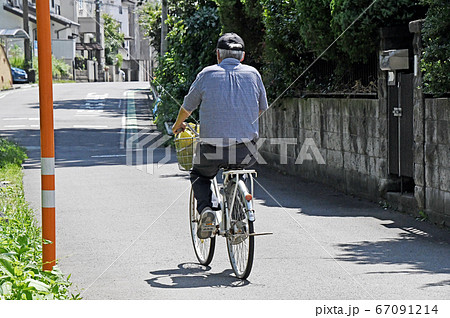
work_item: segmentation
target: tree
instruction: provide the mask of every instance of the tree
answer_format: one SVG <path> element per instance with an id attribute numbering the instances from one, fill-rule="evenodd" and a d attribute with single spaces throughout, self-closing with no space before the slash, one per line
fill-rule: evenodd
<path id="1" fill-rule="evenodd" d="M 377 52 L 377 47 L 379 40 L 378 34 L 379 28 L 400 25 L 406 25 L 411 21 L 415 19 L 424 17 L 424 11 L 422 7 L 418 5 L 416 0 L 387 0 L 374 2 L 373 0 L 331 0 L 331 28 L 334 38 L 341 36 L 336 44 L 339 51 L 343 53 L 343 58 L 348 60 L 350 63 L 367 62 L 369 58 L 373 58 Z M 348 28 L 351 24 L 353 26 Z"/>
<path id="2" fill-rule="evenodd" d="M 222 26 L 222 33 L 233 32 L 238 34 L 244 39 L 246 55 L 245 62 L 259 69 L 262 65 L 263 46 L 264 40 L 263 8 L 260 0 L 217 0 L 220 19 Z"/>
<path id="3" fill-rule="evenodd" d="M 267 87 L 269 98 L 276 98 L 286 89 L 290 86 L 295 79 L 300 75 L 302 70 L 310 63 L 311 59 L 306 55 L 306 49 L 304 40 L 300 37 L 299 30 L 299 21 L 300 17 L 297 11 L 295 0 L 262 0 L 261 2 L 263 9 L 263 21 L 265 28 L 265 38 L 263 58 L 264 58 L 263 75 L 264 81 Z M 289 93 L 293 94 L 295 87 L 304 86 L 305 77 L 303 77 L 301 83 L 299 80 Z"/>
<path id="4" fill-rule="evenodd" d="M 450 15 L 450 0 L 427 0 L 423 1 L 430 6 L 429 7 L 426 18 L 424 22 L 422 35 L 424 46 L 424 52 L 422 62 L 422 69 L 424 72 L 424 91 L 431 94 L 440 95 L 450 92 L 450 22 L 448 18 Z"/>
<path id="5" fill-rule="evenodd" d="M 184 1 L 169 1 L 169 11 L 167 23 L 169 32 L 167 36 L 168 50 L 164 56 L 160 57 L 158 66 L 155 72 L 154 84 L 158 86 L 161 100 L 156 115 L 156 122 L 159 129 L 164 130 L 164 122 L 175 121 L 180 106 L 197 74 L 205 67 L 217 62 L 214 52 L 221 27 L 215 1 L 199 1 L 188 0 Z M 157 34 L 156 25 L 155 7 L 147 7 L 149 10 L 141 20 L 145 23 L 140 25 L 149 33 Z M 197 112 L 192 115 L 197 117 Z M 152 27 L 150 31 L 147 26 Z M 158 39 L 157 35 L 154 39 Z"/>
<path id="6" fill-rule="evenodd" d="M 124 41 L 125 35 L 119 30 L 121 30 L 119 22 L 114 19 L 111 15 L 105 13 L 101 16 L 104 22 L 105 46 L 105 57 L 107 65 L 113 65 L 119 52 L 119 48 L 124 47 Z"/>
<path id="7" fill-rule="evenodd" d="M 161 4 L 154 2 L 144 2 L 138 10 L 138 17 L 139 24 L 144 31 L 146 36 L 150 39 L 153 47 L 157 48 L 161 48 Z"/>
<path id="8" fill-rule="evenodd" d="M 296 0 L 296 10 L 299 17 L 299 35 L 304 41 L 306 48 L 314 52 L 315 56 L 319 56 L 322 52 L 326 50 L 334 40 L 331 30 L 330 23 L 331 19 L 330 0 Z M 332 50 L 328 50 L 326 55 L 324 55 L 325 58 L 332 59 L 335 55 L 335 50 L 333 47 Z"/>

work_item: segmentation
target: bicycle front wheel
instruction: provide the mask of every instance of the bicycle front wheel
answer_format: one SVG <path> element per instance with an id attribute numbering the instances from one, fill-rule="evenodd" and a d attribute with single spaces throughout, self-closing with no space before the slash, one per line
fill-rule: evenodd
<path id="1" fill-rule="evenodd" d="M 239 279 L 246 279 L 249 275 L 252 269 L 254 253 L 254 236 L 250 235 L 254 233 L 254 228 L 253 221 L 250 221 L 247 211 L 245 197 L 239 188 L 236 197 L 234 207 L 230 220 L 231 226 L 230 232 L 226 240 L 228 253 L 231 265 L 236 275 Z M 230 185 L 234 187 L 235 183 Z"/>
<path id="2" fill-rule="evenodd" d="M 190 225 L 190 231 L 195 253 L 197 258 L 201 265 L 208 266 L 211 262 L 214 254 L 215 246 L 215 242 L 216 238 L 214 236 L 210 238 L 206 239 L 200 239 L 197 235 L 197 231 L 200 219 L 200 215 L 197 211 L 197 207 L 196 200 L 194 196 L 193 189 L 191 188 L 189 205 Z"/>

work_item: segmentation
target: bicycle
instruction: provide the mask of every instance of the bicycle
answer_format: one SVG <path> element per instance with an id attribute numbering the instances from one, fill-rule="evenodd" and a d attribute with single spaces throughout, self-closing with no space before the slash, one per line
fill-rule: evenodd
<path id="1" fill-rule="evenodd" d="M 222 171 L 223 184 L 219 185 L 217 177 L 213 179 L 211 186 L 213 197 L 213 201 L 217 199 L 220 210 L 216 211 L 216 228 L 210 238 L 204 239 L 197 238 L 197 232 L 200 216 L 196 208 L 196 203 L 192 187 L 190 192 L 189 207 L 189 219 L 191 236 L 196 256 L 200 264 L 206 266 L 210 264 L 213 258 L 215 250 L 216 237 L 221 236 L 226 238 L 228 255 L 233 271 L 238 278 L 244 280 L 249 276 L 253 265 L 254 255 L 254 236 L 272 233 L 254 233 L 254 227 L 255 217 L 253 193 L 254 186 L 253 177 L 257 175 L 255 170 L 237 169 L 239 170 L 226 170 Z M 176 136 L 175 143 L 180 170 L 185 171 L 192 167 L 193 154 L 199 138 L 198 131 L 190 125 L 186 126 L 192 133 L 192 137 L 181 138 Z M 190 167 L 185 165 L 189 159 L 191 163 Z M 250 184 L 250 190 L 247 188 L 246 182 Z"/>

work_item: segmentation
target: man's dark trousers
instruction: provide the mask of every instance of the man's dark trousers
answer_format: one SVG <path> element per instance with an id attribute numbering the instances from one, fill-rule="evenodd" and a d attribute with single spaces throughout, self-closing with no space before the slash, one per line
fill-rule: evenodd
<path id="1" fill-rule="evenodd" d="M 211 200 L 212 196 L 211 181 L 217 174 L 219 169 L 223 168 L 228 170 L 248 168 L 253 165 L 256 161 L 255 157 L 257 153 L 256 146 L 256 141 L 249 141 L 251 142 L 237 144 L 226 147 L 220 147 L 206 143 L 199 143 L 196 150 L 193 167 L 190 173 L 190 178 L 194 193 L 194 196 L 197 201 L 197 211 L 200 213 L 207 207 L 213 208 Z"/>

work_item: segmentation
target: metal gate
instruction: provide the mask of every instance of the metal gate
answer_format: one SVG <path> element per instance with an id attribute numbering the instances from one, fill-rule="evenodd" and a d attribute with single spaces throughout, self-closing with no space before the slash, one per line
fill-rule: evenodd
<path id="1" fill-rule="evenodd" d="M 388 86 L 388 105 L 389 145 L 388 147 L 389 173 L 401 177 L 414 178 L 413 153 L 413 145 L 414 147 L 413 135 L 413 74 L 397 72 L 396 77 L 396 81 L 393 81 L 392 85 Z"/>

